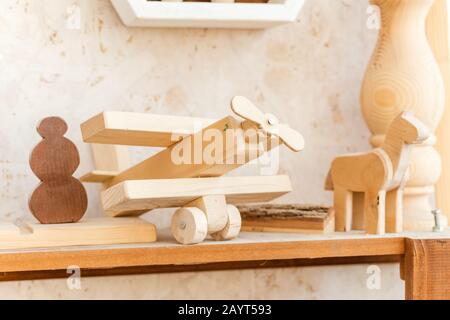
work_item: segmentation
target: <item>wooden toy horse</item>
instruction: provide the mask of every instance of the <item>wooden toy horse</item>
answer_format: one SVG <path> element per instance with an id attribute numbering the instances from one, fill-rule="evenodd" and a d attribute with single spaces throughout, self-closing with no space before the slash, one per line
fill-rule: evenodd
<path id="1" fill-rule="evenodd" d="M 350 231 L 352 227 L 353 211 L 353 194 L 359 192 L 364 194 L 364 220 L 365 230 L 371 234 L 382 234 L 386 232 L 401 232 L 403 214 L 402 206 L 403 190 L 408 177 L 408 169 L 410 161 L 410 155 L 414 144 L 418 144 L 428 139 L 430 135 L 427 127 L 409 112 L 404 112 L 395 118 L 388 129 L 385 140 L 382 146 L 368 153 L 342 156 L 335 159 L 331 166 L 325 186 L 326 190 L 334 190 L 334 206 L 336 217 L 336 231 Z"/>

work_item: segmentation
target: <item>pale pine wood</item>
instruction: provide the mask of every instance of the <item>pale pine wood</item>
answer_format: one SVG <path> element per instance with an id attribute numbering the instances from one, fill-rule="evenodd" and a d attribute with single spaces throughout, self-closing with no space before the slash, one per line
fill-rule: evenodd
<path id="1" fill-rule="evenodd" d="M 208 226 L 208 233 L 214 233 L 222 230 L 226 227 L 228 219 L 227 205 L 225 195 L 206 195 L 186 204 L 185 207 L 194 207 L 199 209 L 206 215 Z"/>
<path id="2" fill-rule="evenodd" d="M 99 218 L 97 219 L 89 219 L 83 220 L 77 223 L 45 225 L 34 222 L 20 220 L 15 223 L 0 223 L 0 250 L 13 249 L 40 248 L 70 246 L 82 246 L 105 245 L 120 244 L 143 243 L 148 243 L 156 241 L 156 229 L 154 225 L 138 218 L 122 218 L 118 219 L 108 218 Z"/>
<path id="3" fill-rule="evenodd" d="M 253 177 L 231 177 L 209 178 L 175 179 L 129 180 L 112 187 L 102 192 L 102 204 L 105 211 L 108 215 L 113 216 L 136 215 L 136 210 L 150 210 L 158 208 L 181 207 L 194 200 L 203 196 L 212 195 L 225 195 L 228 203 L 237 204 L 257 202 L 265 202 L 270 201 L 292 191 L 290 180 L 288 176 L 257 176 Z M 139 214 L 143 213 L 138 211 Z"/>
<path id="4" fill-rule="evenodd" d="M 208 130 L 218 130 L 221 134 L 226 135 L 227 130 L 234 130 L 239 140 L 244 141 L 242 129 L 240 132 L 240 123 L 235 119 L 231 117 L 226 117 L 206 128 L 190 136 L 186 137 L 178 143 L 167 148 L 153 156 L 126 170 L 111 180 L 107 185 L 112 186 L 124 181 L 131 180 L 159 179 L 178 178 L 185 178 L 211 176 L 220 176 L 243 165 L 248 162 L 257 158 L 264 152 L 276 146 L 276 144 L 269 143 L 266 150 L 257 149 L 258 152 L 253 152 L 255 149 L 247 144 L 231 143 L 223 143 L 223 150 L 217 150 L 215 155 L 216 163 L 206 163 L 202 158 L 193 151 L 191 155 L 189 163 L 177 163 L 173 161 L 174 154 L 178 154 L 183 150 L 199 150 L 195 146 L 198 141 L 203 141 L 203 148 L 199 151 L 203 152 L 209 146 L 214 144 L 214 141 L 206 141 L 204 133 Z M 236 157 L 244 159 L 243 161 L 235 161 Z"/>
<path id="5" fill-rule="evenodd" d="M 354 214 L 352 192 L 364 192 L 364 229 L 371 234 L 382 234 L 386 231 L 385 224 L 386 205 L 389 213 L 389 232 L 397 232 L 402 231 L 400 218 L 403 214 L 403 209 L 401 197 L 408 176 L 408 171 L 413 145 L 422 143 L 428 139 L 430 134 L 425 125 L 408 112 L 404 112 L 395 118 L 388 130 L 386 138 L 382 146 L 366 154 L 349 155 L 336 158 L 333 162 L 326 183 L 326 189 L 334 191 L 334 207 L 336 214 L 336 231 L 348 231 L 353 227 L 352 218 Z"/>
<path id="6" fill-rule="evenodd" d="M 258 129 L 266 134 L 280 138 L 286 146 L 290 148 L 292 151 L 297 152 L 303 150 L 305 144 L 303 136 L 298 132 L 287 125 L 281 124 L 275 116 L 271 114 L 265 114 L 256 107 L 251 101 L 244 97 L 240 96 L 237 96 L 232 99 L 231 106 L 234 113 L 247 120 L 242 126 L 244 129 L 252 127 L 247 122 L 253 122 Z"/>
<path id="7" fill-rule="evenodd" d="M 371 0 L 371 4 L 377 5 L 380 9 L 382 26 L 380 32 L 379 40 L 369 64 L 364 78 L 361 95 L 361 102 L 363 114 L 372 134 L 371 142 L 376 148 L 381 145 L 390 124 L 397 114 L 405 110 L 411 110 L 433 133 L 436 129 L 443 113 L 445 92 L 441 74 L 427 39 L 425 25 L 427 16 L 435 0 Z M 429 198 L 433 193 L 435 184 L 438 180 L 441 172 L 441 163 L 438 152 L 432 147 L 435 142 L 432 138 L 424 144 L 414 149 L 411 161 L 411 165 L 414 169 L 405 189 L 404 206 L 406 214 L 404 218 L 404 229 L 409 230 L 430 230 L 433 225 Z"/>
<path id="8" fill-rule="evenodd" d="M 428 16 L 427 23 L 427 34 L 429 43 L 432 48 L 443 78 L 446 94 L 445 107 L 442 119 L 436 133 L 437 137 L 436 148 L 442 159 L 443 166 L 441 176 L 436 185 L 436 195 L 437 207 L 441 209 L 444 215 L 445 213 L 450 220 L 450 165 L 450 134 L 450 68 L 449 29 L 448 0 L 436 0 Z"/>
<path id="9" fill-rule="evenodd" d="M 208 233 L 208 222 L 204 212 L 198 208 L 194 207 L 184 207 L 177 210 L 172 217 L 171 226 L 171 232 L 173 237 L 180 243 L 186 245 L 196 244 L 200 243 L 204 241 Z"/>
<path id="10" fill-rule="evenodd" d="M 241 230 L 242 221 L 240 212 L 236 206 L 232 205 L 226 205 L 227 215 L 227 222 L 224 228 L 218 232 L 211 234 L 212 238 L 218 241 L 233 240 L 231 239 L 237 238 Z"/>
<path id="11" fill-rule="evenodd" d="M 90 143 L 138 146 L 167 147 L 174 144 L 183 137 L 188 136 L 199 131 L 214 122 L 214 120 L 201 118 L 173 116 L 159 115 L 145 113 L 119 112 L 108 111 L 101 113 L 81 124 L 81 129 L 84 141 Z"/>
<path id="12" fill-rule="evenodd" d="M 113 178 L 121 172 L 131 166 L 129 152 L 127 146 L 101 144 L 91 144 L 92 157 L 94 162 L 95 170 L 86 174 L 80 178 L 81 181 L 93 183 L 105 183 Z"/>

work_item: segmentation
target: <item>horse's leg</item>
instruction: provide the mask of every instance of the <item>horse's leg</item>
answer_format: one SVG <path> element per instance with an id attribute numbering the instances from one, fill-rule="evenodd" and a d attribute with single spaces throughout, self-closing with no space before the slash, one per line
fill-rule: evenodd
<path id="1" fill-rule="evenodd" d="M 353 195 L 353 210 L 352 229 L 355 230 L 364 230 L 364 193 L 360 192 L 354 192 Z"/>
<path id="2" fill-rule="evenodd" d="M 372 234 L 384 234 L 385 230 L 385 209 L 386 191 L 381 190 L 377 192 L 366 192 L 365 197 L 365 208 L 364 212 L 365 216 L 365 228 L 367 233 Z"/>
<path id="3" fill-rule="evenodd" d="M 336 223 L 335 230 L 338 231 L 350 231 L 352 226 L 352 193 L 345 189 L 335 184 L 334 189 L 334 199 L 335 221 L 335 225 Z"/>
<path id="4" fill-rule="evenodd" d="M 386 232 L 391 233 L 398 233 L 403 231 L 403 188 L 397 188 L 388 192 L 386 196 Z"/>

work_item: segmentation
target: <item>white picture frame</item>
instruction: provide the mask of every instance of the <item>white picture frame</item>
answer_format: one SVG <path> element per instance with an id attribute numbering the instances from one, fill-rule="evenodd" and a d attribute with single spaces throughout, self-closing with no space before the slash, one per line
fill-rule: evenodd
<path id="1" fill-rule="evenodd" d="M 131 27 L 162 27 L 185 28 L 229 28 L 260 29 L 267 28 L 295 21 L 300 11 L 304 4 L 304 0 L 272 0 L 267 3 L 222 3 L 200 2 L 171 2 L 140 0 L 110 0 L 124 24 Z"/>

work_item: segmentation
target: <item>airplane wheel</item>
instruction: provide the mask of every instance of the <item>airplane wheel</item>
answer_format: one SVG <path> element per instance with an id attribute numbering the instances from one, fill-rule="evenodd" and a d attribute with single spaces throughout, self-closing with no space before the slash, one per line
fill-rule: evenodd
<path id="1" fill-rule="evenodd" d="M 171 227 L 171 231 L 173 236 L 179 243 L 187 245 L 200 243 L 204 241 L 207 235 L 208 225 L 207 221 L 206 216 L 203 211 L 197 208 L 191 207 L 177 209 L 172 218 Z"/>
<path id="2" fill-rule="evenodd" d="M 222 230 L 218 232 L 211 235 L 214 239 L 219 241 L 230 240 L 235 238 L 239 235 L 241 228 L 241 216 L 239 211 L 236 206 L 232 205 L 227 205 L 228 220 L 226 227 Z"/>

